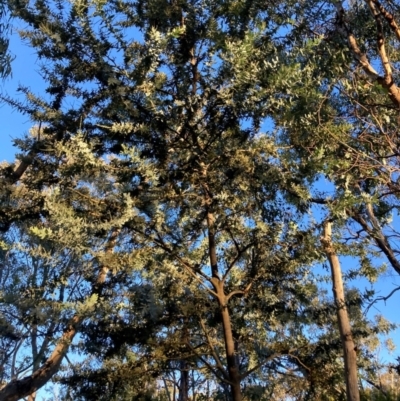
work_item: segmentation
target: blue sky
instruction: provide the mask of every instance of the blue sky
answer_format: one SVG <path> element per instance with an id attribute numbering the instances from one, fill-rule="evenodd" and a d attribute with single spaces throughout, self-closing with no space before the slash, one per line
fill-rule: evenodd
<path id="1" fill-rule="evenodd" d="M 4 82 L 0 83 L 0 90 L 3 95 L 5 94 L 23 101 L 23 95 L 17 92 L 17 88 L 19 84 L 29 86 L 34 93 L 43 93 L 44 85 L 39 73 L 39 62 L 33 50 L 22 43 L 16 34 L 12 34 L 10 48 L 12 53 L 16 56 L 12 65 L 13 75 Z M 27 133 L 32 124 L 28 116 L 22 115 L 5 104 L 1 104 L 0 109 L 0 161 L 5 160 L 12 161 L 16 152 L 16 148 L 12 146 L 12 139 L 20 137 Z M 400 291 L 392 296 L 386 303 L 380 302 L 370 309 L 369 317 L 375 314 L 381 314 L 394 323 L 400 323 L 400 320 L 398 311 L 400 303 Z M 385 296 L 393 290 L 395 286 L 400 286 L 400 276 L 390 268 L 387 273 L 382 276 L 375 287 L 379 292 L 378 296 Z M 379 356 L 385 362 L 391 361 L 396 355 L 400 355 L 400 329 L 390 335 L 399 348 L 390 356 L 386 350 L 382 349 Z M 343 271 L 350 269 L 355 262 L 349 259 L 343 260 Z M 358 285 L 363 288 L 369 288 L 370 286 L 364 279 L 357 282 L 352 281 L 351 286 Z"/>
<path id="2" fill-rule="evenodd" d="M 38 72 L 38 60 L 33 50 L 23 44 L 15 32 L 11 37 L 10 44 L 10 49 L 15 58 L 12 64 L 12 77 L 7 78 L 4 82 L 0 82 L 0 94 L 7 95 L 20 100 L 24 99 L 23 95 L 17 92 L 18 84 L 29 86 L 35 92 L 39 93 L 43 91 L 43 82 Z M 16 149 L 12 144 L 12 139 L 20 137 L 27 133 L 32 125 L 29 117 L 22 115 L 18 112 L 12 109 L 9 105 L 2 103 L 0 106 L 0 161 L 4 160 L 13 161 Z"/>

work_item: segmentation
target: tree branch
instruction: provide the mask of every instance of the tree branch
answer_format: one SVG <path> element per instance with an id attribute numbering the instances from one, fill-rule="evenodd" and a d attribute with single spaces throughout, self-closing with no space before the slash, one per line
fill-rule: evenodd
<path id="1" fill-rule="evenodd" d="M 361 215 L 362 214 L 354 213 L 353 212 L 352 217 L 355 221 L 361 225 L 361 226 L 374 240 L 379 249 L 384 253 L 391 265 L 398 274 L 400 274 L 400 264 L 395 255 L 387 239 L 382 232 L 381 228 L 374 227 L 374 230 L 369 226 L 367 222 Z"/>
<path id="2" fill-rule="evenodd" d="M 400 41 L 400 29 L 395 20 L 392 14 L 386 10 L 378 0 L 369 0 L 369 2 L 374 3 L 376 7 L 388 23 L 390 27 L 395 34 L 398 40 Z"/>
<path id="3" fill-rule="evenodd" d="M 217 365 L 217 367 L 221 372 L 228 381 L 229 377 L 223 366 L 221 361 L 218 355 L 213 346 L 210 338 L 206 330 L 204 323 L 202 319 L 199 319 L 202 328 L 206 337 L 207 342 L 211 350 L 212 355 Z"/>
<path id="4" fill-rule="evenodd" d="M 13 380 L 0 390 L 0 401 L 16 401 L 33 393 L 45 385 L 58 371 L 71 343 L 78 331 L 79 327 L 83 320 L 83 316 L 75 315 L 69 321 L 63 333 L 52 353 L 43 365 L 29 376 L 18 380 Z M 102 285 L 105 281 L 108 270 L 108 267 L 103 265 L 100 269 L 95 283 L 92 288 L 92 295 L 100 292 Z M 111 235 L 105 249 L 106 252 L 112 252 L 116 242 L 119 230 L 115 230 Z"/>
<path id="5" fill-rule="evenodd" d="M 277 357 L 282 355 L 282 353 L 275 353 L 265 358 L 267 359 L 261 362 L 251 369 L 246 372 L 240 376 L 241 381 L 242 380 L 249 376 L 252 373 L 260 368 L 264 365 L 271 360 L 276 358 Z M 288 352 L 290 352 L 289 350 Z"/>

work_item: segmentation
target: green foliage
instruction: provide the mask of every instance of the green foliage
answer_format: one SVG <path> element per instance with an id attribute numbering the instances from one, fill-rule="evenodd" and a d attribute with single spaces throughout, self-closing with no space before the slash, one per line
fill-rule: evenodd
<path id="1" fill-rule="evenodd" d="M 18 372 L 38 369 L 51 350 L 52 342 L 73 321 L 80 333 L 71 340 L 69 363 L 63 365 L 55 380 L 62 384 L 64 400 L 171 399 L 170 392 L 182 389 L 186 372 L 192 396 L 226 399 L 233 366 L 237 371 L 247 399 L 344 399 L 343 366 L 336 312 L 330 297 L 326 296 L 320 266 L 327 259 L 320 242 L 321 222 L 327 218 L 335 222 L 333 245 L 338 256 L 353 258 L 355 266 L 346 277 L 367 277 L 372 283 L 382 271 L 370 262 L 376 254 L 370 245 L 386 226 L 396 201 L 386 196 L 387 182 L 397 173 L 381 167 L 390 145 L 378 146 L 381 125 L 393 131 L 393 110 L 379 116 L 365 111 L 364 96 L 386 96 L 373 86 L 364 87 L 349 48 L 338 31 L 321 23 L 333 19 L 335 8 L 316 1 L 297 3 L 183 1 L 174 3 L 158 0 L 142 2 L 99 1 L 41 2 L 12 2 L 13 14 L 28 26 L 19 33 L 39 55 L 48 96 L 34 95 L 25 87 L 26 103 L 10 102 L 37 124 L 29 136 L 15 141 L 21 152 L 15 165 L 2 166 L 1 226 L 5 233 L 0 251 L 9 273 L 2 283 L 0 305 L 6 317 L 0 323 L 6 349 L 15 350 L 20 339 L 23 352 L 9 351 L 2 379 L 12 379 L 16 364 L 8 362 L 12 353 L 20 358 Z M 346 301 L 359 351 L 360 376 L 373 379 L 372 345 L 380 332 L 387 334 L 392 327 L 382 319 L 375 324 L 362 316 L 363 300 L 358 291 L 348 289 Z M 355 31 L 367 46 L 371 21 L 362 9 Z M 351 217 L 367 218 L 367 227 L 353 235 Z M 234 357 L 227 355 L 229 327 L 234 345 Z M 27 166 L 16 186 L 14 172 L 23 164 Z M 327 190 L 321 183 L 323 178 L 330 184 Z"/>
<path id="2" fill-rule="evenodd" d="M 13 59 L 9 51 L 9 40 L 8 35 L 10 27 L 9 23 L 9 19 L 7 2 L 3 0 L 0 3 L 0 77 L 3 79 L 11 75 L 11 63 Z"/>

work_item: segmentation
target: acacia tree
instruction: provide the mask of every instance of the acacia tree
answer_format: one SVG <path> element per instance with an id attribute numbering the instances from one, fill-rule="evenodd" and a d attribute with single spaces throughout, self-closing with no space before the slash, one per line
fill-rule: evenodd
<path id="1" fill-rule="evenodd" d="M 62 249 L 58 251 L 52 244 L 34 234 L 25 226 L 20 225 L 12 227 L 4 238 L 2 245 L 2 275 L 1 288 L 2 332 L 3 340 L 2 354 L 3 360 L 2 379 L 3 385 L 6 381 L 19 379 L 31 370 L 36 371 L 45 357 L 51 344 L 53 337 L 59 335 L 65 313 L 66 305 L 70 302 L 74 302 L 75 296 L 69 289 L 74 287 L 79 279 L 79 274 L 72 276 L 72 266 L 77 264 L 72 255 L 67 253 Z M 34 400 L 36 394 L 32 393 L 28 399 Z"/>

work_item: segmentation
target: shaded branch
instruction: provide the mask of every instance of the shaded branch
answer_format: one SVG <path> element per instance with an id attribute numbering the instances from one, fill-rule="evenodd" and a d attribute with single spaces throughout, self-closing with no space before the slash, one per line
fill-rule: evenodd
<path id="1" fill-rule="evenodd" d="M 376 303 L 380 301 L 384 301 L 386 303 L 387 300 L 395 293 L 400 290 L 400 286 L 399 286 L 394 289 L 386 296 L 381 296 L 376 298 L 370 303 L 366 309 L 365 313 L 363 314 L 367 314 L 370 308 Z"/>
<path id="2" fill-rule="evenodd" d="M 210 338 L 206 330 L 204 323 L 202 319 L 199 319 L 202 328 L 206 337 L 207 342 L 211 350 L 212 356 L 213 356 L 218 368 L 226 379 L 227 379 L 228 381 L 229 377 L 223 366 L 223 365 L 218 355 L 213 346 Z"/>
<path id="3" fill-rule="evenodd" d="M 282 353 L 274 353 L 266 358 L 265 360 L 261 362 L 251 369 L 246 372 L 240 376 L 241 381 L 242 380 L 244 379 L 270 361 L 275 358 L 282 355 Z M 287 352 L 289 353 L 292 351 L 290 350 Z"/>
<path id="4" fill-rule="evenodd" d="M 375 4 L 376 7 L 387 22 L 399 41 L 400 41 L 400 29 L 395 20 L 392 14 L 386 10 L 378 0 L 369 0 L 369 2 Z"/>
<path id="5" fill-rule="evenodd" d="M 363 229 L 371 236 L 380 250 L 384 253 L 388 260 L 391 265 L 398 274 L 400 274 L 400 264 L 396 257 L 394 252 L 389 243 L 387 239 L 382 232 L 380 228 L 375 227 L 371 228 L 366 220 L 358 213 L 353 213 L 352 217 L 356 222 L 360 224 Z"/>

